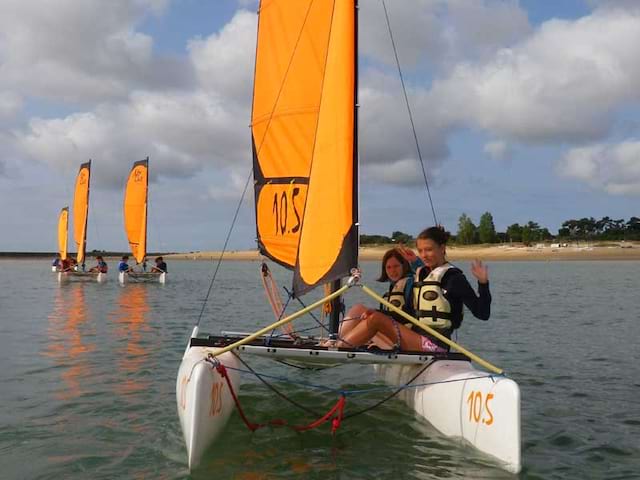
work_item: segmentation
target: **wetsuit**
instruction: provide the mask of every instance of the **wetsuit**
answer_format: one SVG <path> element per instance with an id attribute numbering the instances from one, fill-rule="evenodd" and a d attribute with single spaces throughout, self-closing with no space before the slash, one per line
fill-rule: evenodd
<path id="1" fill-rule="evenodd" d="M 460 327 L 463 319 L 463 305 L 467 306 L 474 316 L 482 320 L 488 320 L 490 316 L 490 312 L 491 296 L 488 283 L 484 284 L 478 283 L 478 296 L 475 292 L 462 271 L 454 267 L 446 271 L 441 280 L 441 284 L 444 296 L 449 303 L 451 310 L 450 315 L 452 324 L 450 328 L 439 330 L 439 332 L 449 338 L 454 330 Z M 447 345 L 433 337 L 423 330 L 418 333 L 428 337 L 435 343 L 445 348 L 449 348 Z M 424 280 L 428 275 L 430 270 L 426 267 L 421 269 L 419 273 L 420 277 L 418 280 Z M 419 330 L 417 326 L 413 326 L 414 332 Z"/>

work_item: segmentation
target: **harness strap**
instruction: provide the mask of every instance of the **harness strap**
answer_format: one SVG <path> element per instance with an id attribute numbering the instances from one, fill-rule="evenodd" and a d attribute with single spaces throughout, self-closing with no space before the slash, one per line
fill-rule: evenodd
<path id="1" fill-rule="evenodd" d="M 421 318 L 428 317 L 434 320 L 439 318 L 444 319 L 451 320 L 453 315 L 449 312 L 445 312 L 437 311 L 435 305 L 432 310 L 417 310 L 417 316 Z"/>
<path id="2" fill-rule="evenodd" d="M 418 288 L 424 286 L 437 286 L 441 287 L 442 286 L 441 282 L 435 281 L 428 281 L 424 280 L 426 281 L 415 281 L 413 285 L 413 288 Z"/>

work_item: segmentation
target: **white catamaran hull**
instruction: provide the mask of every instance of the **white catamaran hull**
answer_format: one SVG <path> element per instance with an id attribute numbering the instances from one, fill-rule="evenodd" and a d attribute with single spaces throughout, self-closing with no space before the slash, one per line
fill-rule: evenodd
<path id="1" fill-rule="evenodd" d="M 179 369 L 176 387 L 176 397 L 179 417 L 187 449 L 189 470 L 195 467 L 199 464 L 204 453 L 221 433 L 235 407 L 234 402 L 226 381 L 211 363 L 206 361 L 208 354 L 220 349 L 209 347 L 189 347 L 186 351 Z M 218 360 L 227 367 L 240 368 L 240 363 L 232 353 L 228 352 L 219 356 Z M 234 370 L 226 370 L 237 395 L 240 384 L 239 373 Z"/>
<path id="2" fill-rule="evenodd" d="M 157 282 L 162 284 L 166 284 L 166 272 L 161 273 L 143 272 L 119 272 L 118 278 L 120 284 L 125 284 L 131 281 L 140 282 Z"/>
<path id="3" fill-rule="evenodd" d="M 385 354 L 310 348 L 285 348 L 281 345 L 244 345 L 235 349 L 235 355 L 228 352 L 217 357 L 222 364 L 237 369 L 240 363 L 236 355 L 262 356 L 291 364 L 303 363 L 307 365 L 321 367 L 342 364 L 372 364 L 382 379 L 394 386 L 413 385 L 398 394 L 414 411 L 423 417 L 444 435 L 455 438 L 463 438 L 477 449 L 497 459 L 503 468 L 514 473 L 521 471 L 520 408 L 520 391 L 515 382 L 502 376 L 493 376 L 487 372 L 476 370 L 467 359 L 436 358 L 428 354 L 423 355 L 396 353 Z M 221 433 L 235 407 L 226 382 L 207 359 L 208 354 L 219 351 L 218 347 L 200 345 L 188 346 L 179 370 L 176 389 L 178 410 L 187 449 L 190 469 L 195 468 L 200 462 L 203 454 Z M 240 378 L 235 370 L 227 370 L 237 395 L 240 387 Z M 196 329 L 192 338 L 197 337 Z"/>
<path id="4" fill-rule="evenodd" d="M 416 412 L 446 436 L 463 438 L 479 450 L 496 458 L 506 470 L 517 474 L 521 469 L 520 420 L 520 393 L 518 385 L 512 380 L 500 376 L 491 378 L 486 372 L 475 370 L 469 362 L 439 360 L 432 364 L 411 383 L 417 387 L 405 389 L 399 396 Z M 391 385 L 403 385 L 410 381 L 420 370 L 421 366 L 407 365 L 376 365 L 375 368 L 381 378 Z"/>
<path id="5" fill-rule="evenodd" d="M 105 282 L 107 279 L 107 274 L 102 272 L 98 273 L 88 272 L 58 272 L 58 282 L 75 281 L 95 281 L 99 283 Z"/>

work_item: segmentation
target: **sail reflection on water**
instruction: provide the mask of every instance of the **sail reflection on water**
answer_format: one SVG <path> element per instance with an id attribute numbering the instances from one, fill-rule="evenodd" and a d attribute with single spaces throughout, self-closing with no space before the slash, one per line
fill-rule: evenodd
<path id="1" fill-rule="evenodd" d="M 56 366 L 64 368 L 61 375 L 63 384 L 60 390 L 56 395 L 60 400 L 69 400 L 80 396 L 85 393 L 82 386 L 87 384 L 83 381 L 91 375 L 91 364 L 87 357 L 96 349 L 96 344 L 87 341 L 87 337 L 95 337 L 95 332 L 91 321 L 91 311 L 85 307 L 84 284 L 70 284 L 56 290 L 52 311 L 48 318 L 49 323 L 47 331 L 49 340 L 47 347 L 42 354 L 52 360 Z"/>
<path id="2" fill-rule="evenodd" d="M 118 373 L 117 393 L 125 395 L 137 392 L 146 389 L 150 382 L 140 375 L 145 369 L 145 362 L 150 352 L 144 341 L 145 333 L 151 331 L 147 323 L 150 310 L 148 299 L 147 286 L 143 284 L 130 284 L 125 288 L 121 288 L 116 303 L 117 309 L 110 314 L 110 322 L 113 326 L 116 340 L 116 361 Z"/>

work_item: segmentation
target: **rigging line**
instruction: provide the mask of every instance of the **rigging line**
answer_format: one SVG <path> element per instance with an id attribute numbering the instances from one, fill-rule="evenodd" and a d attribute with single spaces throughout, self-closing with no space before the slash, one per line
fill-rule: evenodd
<path id="1" fill-rule="evenodd" d="M 312 409 L 301 404 L 281 392 L 274 386 L 265 380 L 262 375 L 255 371 L 247 362 L 234 352 L 232 352 L 235 357 L 250 371 L 265 385 L 275 393 L 282 398 L 302 410 L 316 417 L 320 416 L 320 414 Z"/>
<path id="2" fill-rule="evenodd" d="M 397 395 L 407 387 L 432 365 L 437 360 L 433 359 L 422 368 L 418 372 L 410 381 L 396 389 L 396 390 L 381 400 L 373 404 L 358 411 L 352 413 L 343 417 L 345 419 L 354 417 L 372 410 L 378 407 L 384 403 L 391 399 Z"/>
<path id="3" fill-rule="evenodd" d="M 435 225 L 439 225 L 436 214 L 431 194 L 428 180 L 422 156 L 411 109 L 407 94 L 404 80 L 401 69 L 396 47 L 391 27 L 385 0 L 381 0 L 392 45 L 399 75 L 408 112 L 419 159 L 425 183 L 429 201 L 434 219 Z"/>
<path id="4" fill-rule="evenodd" d="M 244 188 L 233 218 L 231 225 L 229 229 L 221 252 L 205 298 L 195 326 L 199 326 L 213 287 L 222 259 L 227 247 L 229 240 L 237 219 L 241 207 L 249 184 L 252 177 L 252 169 L 250 169 Z"/>

